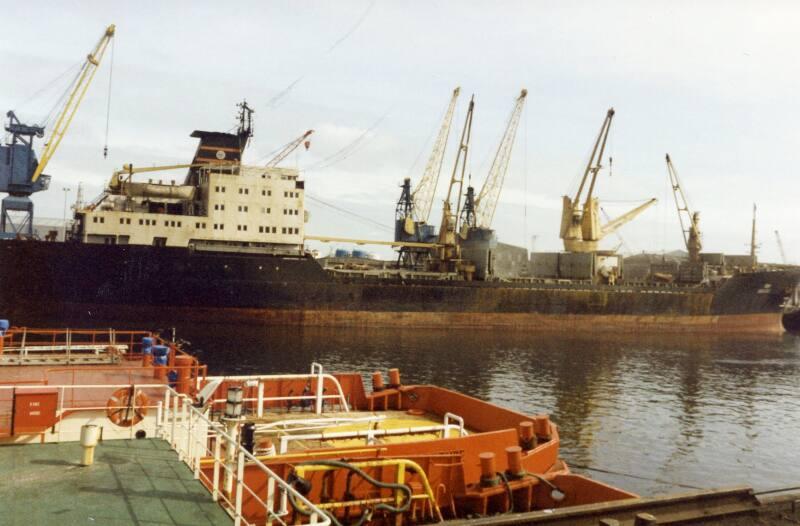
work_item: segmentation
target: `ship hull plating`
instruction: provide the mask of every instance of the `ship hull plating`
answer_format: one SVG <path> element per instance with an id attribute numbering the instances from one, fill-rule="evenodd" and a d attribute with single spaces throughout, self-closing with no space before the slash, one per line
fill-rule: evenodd
<path id="1" fill-rule="evenodd" d="M 595 286 L 572 284 L 523 284 L 366 279 L 339 280 L 327 274 L 313 258 L 247 254 L 212 253 L 173 248 L 10 241 L 0 243 L 0 315 L 18 323 L 103 320 L 115 321 L 151 319 L 166 323 L 192 320 L 237 321 L 263 324 L 341 326 L 514 328 L 524 330 L 613 331 L 630 332 L 645 330 L 667 331 L 780 332 L 783 301 L 798 283 L 797 273 L 763 272 L 735 276 L 718 288 Z"/>

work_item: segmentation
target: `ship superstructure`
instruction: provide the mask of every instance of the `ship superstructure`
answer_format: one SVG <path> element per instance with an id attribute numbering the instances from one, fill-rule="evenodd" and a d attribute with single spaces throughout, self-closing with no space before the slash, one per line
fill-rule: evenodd
<path id="1" fill-rule="evenodd" d="M 127 180 L 104 193 L 97 205 L 86 207 L 76 212 L 73 236 L 79 242 L 109 244 L 231 249 L 262 249 L 272 252 L 302 252 L 305 218 L 303 182 L 295 169 L 221 164 L 207 166 L 197 170 L 197 183 L 176 185 L 172 182 L 155 181 L 137 182 Z"/>
<path id="2" fill-rule="evenodd" d="M 304 226 L 308 216 L 304 207 L 304 183 L 295 169 L 272 166 L 248 166 L 241 163 L 241 156 L 251 135 L 250 110 L 246 103 L 242 103 L 238 133 L 195 131 L 190 135 L 201 140 L 191 165 L 135 168 L 129 165 L 114 173 L 106 191 L 93 203 L 76 211 L 72 234 L 73 240 L 91 244 L 163 246 L 210 250 L 301 254 L 303 250 Z M 135 174 L 160 172 L 182 168 L 190 169 L 181 185 L 161 179 L 134 180 Z"/>

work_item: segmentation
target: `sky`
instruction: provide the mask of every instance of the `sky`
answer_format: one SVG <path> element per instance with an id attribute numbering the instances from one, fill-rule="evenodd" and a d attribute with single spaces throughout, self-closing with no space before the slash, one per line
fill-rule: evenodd
<path id="1" fill-rule="evenodd" d="M 800 2 L 679 1 L 557 2 L 386 1 L 154 2 L 13 3 L 0 0 L 0 12 L 14 14 L 0 19 L 0 110 L 15 109 L 24 120 L 41 121 L 66 87 L 68 76 L 53 80 L 82 61 L 110 22 L 118 27 L 112 50 L 107 54 L 65 139 L 46 170 L 53 178 L 50 190 L 34 196 L 37 216 L 59 218 L 81 182 L 88 200 L 101 192 L 113 170 L 128 162 L 141 166 L 190 162 L 197 142 L 188 135 L 195 129 L 226 131 L 235 126 L 236 103 L 245 98 L 255 110 L 255 134 L 244 161 L 255 164 L 307 129 L 315 129 L 309 150 L 298 149 L 284 164 L 299 168 L 306 182 L 309 234 L 389 241 L 402 179 L 419 180 L 454 86 L 462 90 L 430 222 L 437 224 L 469 96 L 476 100 L 468 170 L 477 189 L 482 184 L 518 93 L 523 87 L 529 91 L 493 225 L 500 241 L 548 252 L 562 249 L 558 235 L 562 194 L 573 194 L 608 107 L 615 107 L 607 155 L 613 158 L 612 170 L 602 170 L 596 188 L 603 207 L 614 217 L 653 196 L 660 202 L 619 231 L 630 251 L 663 252 L 682 248 L 683 242 L 663 156 L 669 152 L 693 210 L 700 210 L 705 252 L 748 253 L 753 203 L 758 204 L 758 241 L 761 261 L 781 261 L 774 231 L 779 230 L 790 262 L 800 263 L 800 229 L 796 229 L 798 182 L 800 69 L 797 60 Z M 602 246 L 613 249 L 621 241 L 611 235 Z M 108 120 L 108 159 L 102 158 Z"/>

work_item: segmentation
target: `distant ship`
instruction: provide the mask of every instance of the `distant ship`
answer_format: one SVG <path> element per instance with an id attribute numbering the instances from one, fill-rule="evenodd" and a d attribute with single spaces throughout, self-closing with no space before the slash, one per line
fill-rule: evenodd
<path id="1" fill-rule="evenodd" d="M 218 321 L 351 327 L 362 326 L 509 328 L 531 330 L 778 332 L 784 308 L 797 293 L 800 275 L 793 271 L 743 271 L 719 281 L 690 284 L 627 282 L 623 274 L 609 280 L 600 263 L 611 256 L 600 253 L 567 255 L 548 264 L 576 273 L 574 279 L 552 278 L 501 280 L 491 274 L 492 242 L 466 245 L 457 267 L 421 270 L 406 266 L 360 271 L 324 268 L 305 248 L 307 212 L 304 205 L 305 185 L 297 170 L 272 166 L 246 166 L 239 161 L 251 135 L 249 107 L 242 105 L 237 133 L 194 131 L 199 144 L 181 183 L 158 180 L 134 181 L 136 174 L 155 173 L 160 169 L 128 167 L 114 174 L 105 192 L 91 204 L 77 208 L 67 242 L 43 241 L 22 236 L 0 240 L 0 314 L 18 324 L 100 320 Z M 409 242 L 418 257 L 426 244 Z M 8 146 L 0 146 L 0 163 L 7 158 Z"/>

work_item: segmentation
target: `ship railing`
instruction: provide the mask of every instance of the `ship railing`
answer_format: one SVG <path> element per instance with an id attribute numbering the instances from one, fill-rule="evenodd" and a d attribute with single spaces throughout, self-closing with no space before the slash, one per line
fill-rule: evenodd
<path id="1" fill-rule="evenodd" d="M 10 437 L 12 433 L 22 435 L 40 435 L 44 442 L 76 441 L 80 434 L 80 424 L 85 423 L 79 415 L 85 415 L 85 421 L 97 421 L 99 411 L 105 417 L 109 408 L 109 403 L 116 390 L 123 389 L 145 394 L 145 403 L 134 406 L 144 414 L 144 418 L 138 423 L 129 427 L 109 426 L 104 434 L 105 439 L 135 438 L 136 432 L 142 430 L 151 435 L 155 434 L 157 417 L 146 418 L 147 412 L 158 411 L 159 398 L 163 397 L 164 389 L 169 387 L 162 383 L 73 384 L 47 384 L 43 379 L 0 383 L 0 437 Z M 39 400 L 34 400 L 35 406 L 35 423 L 44 421 L 48 424 L 40 431 L 20 431 L 13 429 L 14 419 L 22 417 L 15 414 L 14 404 L 16 396 L 27 393 L 54 393 L 58 395 L 51 421 L 46 418 L 45 412 L 50 410 Z"/>
<path id="2" fill-rule="evenodd" d="M 211 376 L 206 378 L 210 381 L 219 381 L 221 386 L 231 382 L 243 383 L 248 387 L 256 387 L 256 396 L 244 398 L 243 402 L 255 403 L 257 416 L 262 418 L 265 405 L 270 402 L 297 402 L 301 404 L 309 402 L 313 404 L 315 413 L 322 414 L 324 410 L 326 401 L 331 400 L 336 401 L 342 412 L 350 412 L 350 408 L 339 380 L 334 376 L 324 372 L 321 364 L 314 362 L 311 367 L 311 372 L 307 374 L 250 375 L 238 376 Z M 313 393 L 306 394 L 279 396 L 265 396 L 265 383 L 282 380 L 304 380 L 308 382 L 315 382 L 316 387 Z M 326 380 L 334 385 L 336 392 L 332 394 L 324 394 L 324 386 Z M 210 402 L 214 405 L 224 405 L 227 398 L 215 398 Z"/>
<path id="3" fill-rule="evenodd" d="M 245 467 L 263 472 L 271 487 L 285 495 L 292 495 L 294 502 L 302 503 L 308 522 L 323 526 L 330 526 L 330 518 L 244 448 L 238 441 L 238 420 L 221 423 L 210 420 L 206 413 L 193 406 L 193 399 L 164 384 L 106 384 L 50 385 L 18 383 L 14 385 L 0 385 L 0 436 L 11 436 L 14 397 L 21 393 L 45 390 L 58 393 L 58 403 L 54 422 L 49 422 L 39 431 L 27 430 L 14 433 L 21 436 L 40 436 L 44 442 L 77 441 L 80 436 L 81 426 L 88 423 L 106 422 L 101 435 L 103 440 L 132 439 L 141 435 L 158 437 L 168 442 L 179 458 L 210 491 L 212 499 L 220 503 L 231 516 L 237 526 L 255 524 L 245 519 L 245 512 L 260 506 L 265 510 L 268 524 L 276 522 L 286 525 L 287 507 L 275 511 L 275 495 L 262 495 L 245 482 Z M 113 392 L 120 389 L 146 393 L 148 402 L 134 407 L 143 415 L 142 420 L 125 428 L 105 420 Z M 199 470 L 203 460 L 213 464 L 213 473 L 208 475 Z M 3 402 L 7 402 L 9 412 L 2 411 Z M 2 423 L 7 419 L 9 423 L 7 430 Z"/>
<path id="4" fill-rule="evenodd" d="M 167 388 L 164 401 L 158 403 L 157 420 L 157 435 L 168 441 L 179 456 L 193 471 L 194 478 L 201 481 L 210 491 L 213 500 L 220 503 L 233 519 L 235 526 L 255 524 L 247 520 L 246 515 L 254 514 L 253 508 L 262 508 L 268 525 L 274 522 L 286 525 L 289 511 L 282 498 L 276 510 L 276 492 L 280 492 L 283 498 L 291 495 L 293 501 L 302 504 L 304 509 L 294 517 L 293 524 L 303 524 L 296 519 L 306 517 L 307 523 L 322 526 L 330 526 L 330 517 L 264 464 L 241 444 L 237 438 L 240 419 L 224 420 L 220 422 L 212 421 L 205 410 L 195 407 L 191 398 L 178 392 L 171 388 Z M 262 477 L 249 477 L 259 481 L 260 492 L 246 483 L 245 467 L 249 470 L 259 470 L 267 480 L 265 493 Z M 213 466 L 207 471 L 202 470 L 202 465 Z"/>
<path id="5" fill-rule="evenodd" d="M 436 434 L 444 438 L 450 437 L 450 431 L 457 431 L 460 438 L 468 434 L 465 428 L 463 418 L 452 413 L 445 413 L 442 424 L 437 424 L 422 426 L 411 426 L 404 428 L 375 428 L 371 425 L 367 429 L 347 431 L 335 431 L 314 433 L 292 434 L 285 434 L 280 436 L 278 454 L 285 454 L 289 452 L 289 443 L 297 441 L 314 441 L 337 440 L 364 439 L 366 445 L 374 445 L 378 437 L 394 437 L 421 434 Z"/>
<path id="6" fill-rule="evenodd" d="M 23 349 L 27 352 L 34 352 L 49 347 L 64 353 L 69 356 L 73 350 L 78 351 L 86 348 L 107 350 L 111 348 L 116 350 L 122 358 L 129 360 L 142 359 L 142 338 L 147 337 L 154 338 L 156 345 L 167 345 L 173 351 L 169 353 L 169 366 L 173 366 L 175 357 L 180 355 L 191 356 L 183 351 L 178 344 L 168 341 L 149 331 L 121 331 L 110 328 L 106 329 L 68 329 L 12 327 L 0 338 L 0 356 L 4 349 Z M 199 363 L 196 358 L 192 357 L 193 363 L 200 367 Z"/>

